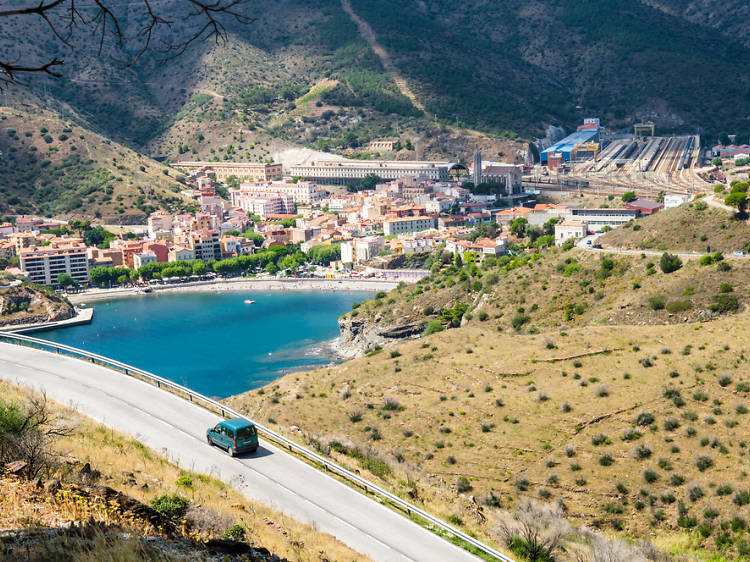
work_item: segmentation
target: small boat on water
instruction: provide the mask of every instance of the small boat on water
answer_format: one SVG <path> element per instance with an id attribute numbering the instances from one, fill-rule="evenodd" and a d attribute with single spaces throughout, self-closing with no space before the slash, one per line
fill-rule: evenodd
<path id="1" fill-rule="evenodd" d="M 255 303 L 255 300 L 249 299 L 247 299 L 243 301 L 245 302 L 243 303 L 247 304 L 251 304 Z"/>

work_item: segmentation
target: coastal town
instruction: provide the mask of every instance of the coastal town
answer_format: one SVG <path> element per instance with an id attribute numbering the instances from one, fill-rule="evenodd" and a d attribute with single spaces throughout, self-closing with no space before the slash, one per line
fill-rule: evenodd
<path id="1" fill-rule="evenodd" d="M 186 173 L 184 196 L 195 202 L 195 212 L 171 215 L 158 212 L 148 217 L 146 225 L 107 227 L 80 220 L 62 221 L 29 216 L 8 217 L 0 226 L 0 255 L 7 272 L 44 286 L 72 290 L 90 285 L 100 287 L 221 275 L 262 274 L 274 276 L 375 277 L 414 281 L 429 273 L 419 268 L 426 260 L 414 259 L 440 249 L 453 255 L 471 253 L 478 259 L 536 247 L 557 244 L 616 228 L 631 221 L 686 202 L 696 194 L 686 189 L 674 189 L 653 199 L 636 198 L 634 190 L 623 196 L 624 207 L 604 203 L 592 208 L 571 197 L 566 202 L 538 202 L 540 190 L 532 186 L 532 166 L 483 160 L 481 152 L 476 151 L 470 164 L 430 161 L 312 161 L 285 169 L 280 163 L 176 162 L 175 167 Z M 558 173 L 562 162 L 587 162 L 563 151 L 571 143 L 564 139 L 542 153 L 544 174 Z M 587 120 L 572 137 L 586 139 L 584 148 L 598 140 L 598 120 Z M 731 154 L 741 164 L 745 153 Z M 723 148 L 715 147 L 712 154 L 720 154 Z M 528 232 L 531 239 L 519 244 Z"/>

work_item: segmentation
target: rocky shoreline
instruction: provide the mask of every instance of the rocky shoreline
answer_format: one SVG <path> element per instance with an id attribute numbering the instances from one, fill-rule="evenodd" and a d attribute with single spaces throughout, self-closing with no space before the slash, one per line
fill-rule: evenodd
<path id="1" fill-rule="evenodd" d="M 70 319 L 76 316 L 76 310 L 68 300 L 55 294 L 27 284 L 22 284 L 0 290 L 0 327 L 18 326 L 32 324 L 42 324 L 52 322 L 57 322 Z"/>

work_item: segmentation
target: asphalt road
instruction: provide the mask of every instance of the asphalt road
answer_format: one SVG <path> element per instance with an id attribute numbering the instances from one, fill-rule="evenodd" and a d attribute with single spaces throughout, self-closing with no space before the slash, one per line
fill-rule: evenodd
<path id="1" fill-rule="evenodd" d="M 52 353 L 0 342 L 0 379 L 45 391 L 49 398 L 71 406 L 101 423 L 130 435 L 186 469 L 212 475 L 231 485 L 248 497 L 270 506 L 296 519 L 313 525 L 320 531 L 331 534 L 355 550 L 381 561 L 477 561 L 475 557 L 431 533 L 409 520 L 263 441 L 255 454 L 235 459 L 205 443 L 205 430 L 219 421 L 218 416 L 148 384 L 102 367 Z"/>

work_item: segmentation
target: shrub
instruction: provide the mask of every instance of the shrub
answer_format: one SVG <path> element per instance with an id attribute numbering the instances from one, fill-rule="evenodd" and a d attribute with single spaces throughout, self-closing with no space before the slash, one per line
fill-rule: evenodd
<path id="1" fill-rule="evenodd" d="M 742 506 L 746 505 L 750 503 L 750 490 L 743 490 L 735 493 L 732 500 L 734 504 L 738 506 Z"/>
<path id="2" fill-rule="evenodd" d="M 399 403 L 398 399 L 394 397 L 385 397 L 384 402 L 382 409 L 388 411 L 396 411 L 404 409 Z"/>
<path id="3" fill-rule="evenodd" d="M 664 429 L 668 431 L 672 431 L 680 427 L 680 423 L 679 422 L 676 418 L 670 417 L 671 418 L 667 418 L 664 422 Z"/>
<path id="4" fill-rule="evenodd" d="M 697 482 L 693 482 L 688 484 L 685 489 L 687 497 L 689 498 L 691 502 L 695 502 L 704 496 L 705 494 L 701 486 Z"/>
<path id="5" fill-rule="evenodd" d="M 690 309 L 692 305 L 689 300 L 678 300 L 674 301 L 671 301 L 666 304 L 666 310 L 671 313 L 677 313 L 685 311 Z"/>
<path id="6" fill-rule="evenodd" d="M 599 464 L 603 466 L 609 466 L 613 464 L 614 462 L 614 458 L 609 454 L 604 454 L 606 455 L 602 455 L 599 459 Z"/>
<path id="7" fill-rule="evenodd" d="M 633 450 L 633 456 L 637 459 L 645 459 L 650 457 L 652 453 L 651 449 L 647 446 L 642 444 L 637 446 Z"/>
<path id="8" fill-rule="evenodd" d="M 530 484 L 528 480 L 523 478 L 518 480 L 514 484 L 517 489 L 521 491 L 525 491 L 528 490 Z"/>
<path id="9" fill-rule="evenodd" d="M 462 526 L 464 523 L 462 519 L 457 515 L 453 514 L 450 514 L 447 519 L 449 523 L 450 523 L 455 526 Z"/>
<path id="10" fill-rule="evenodd" d="M 222 538 L 227 540 L 231 540 L 239 542 L 244 542 L 246 537 L 246 530 L 241 524 L 235 524 L 230 527 L 222 534 Z"/>
<path id="11" fill-rule="evenodd" d="M 526 315 L 521 313 L 517 313 L 511 320 L 511 325 L 516 331 L 520 331 L 523 326 L 530 321 L 530 317 Z"/>
<path id="12" fill-rule="evenodd" d="M 655 482 L 659 478 L 658 474 L 654 471 L 650 469 L 645 469 L 642 473 L 644 479 L 647 483 L 651 483 Z"/>
<path id="13" fill-rule="evenodd" d="M 192 488 L 193 484 L 193 480 L 190 476 L 186 475 L 180 475 L 176 480 L 175 484 L 178 486 L 188 488 Z"/>
<path id="14" fill-rule="evenodd" d="M 666 274 L 673 272 L 681 268 L 683 264 L 679 256 L 665 252 L 662 255 L 660 261 L 660 267 L 662 271 Z"/>
<path id="15" fill-rule="evenodd" d="M 731 485 L 725 484 L 718 486 L 716 490 L 716 494 L 719 496 L 726 496 L 731 494 L 733 490 Z"/>
<path id="16" fill-rule="evenodd" d="M 636 424 L 640 426 L 647 426 L 653 424 L 655 420 L 654 415 L 648 412 L 642 412 L 637 416 L 636 420 Z"/>
<path id="17" fill-rule="evenodd" d="M 727 283 L 722 283 L 719 288 L 720 293 L 728 293 L 733 292 L 733 288 L 731 284 Z"/>
<path id="18" fill-rule="evenodd" d="M 567 413 L 571 411 L 572 410 L 572 406 L 566 401 L 567 402 L 563 402 L 560 406 L 560 410 L 564 413 Z"/>
<path id="19" fill-rule="evenodd" d="M 599 385 L 596 390 L 595 393 L 597 397 L 605 397 L 609 396 L 609 386 L 605 384 L 606 385 Z"/>
<path id="20" fill-rule="evenodd" d="M 670 476 L 670 484 L 673 486 L 678 486 L 684 483 L 685 479 L 680 473 L 675 473 Z"/>
<path id="21" fill-rule="evenodd" d="M 603 434 L 600 434 L 597 436 L 592 437 L 591 441 L 594 446 L 597 446 L 602 445 L 611 444 L 610 440 L 607 436 Z"/>
<path id="22" fill-rule="evenodd" d="M 713 461 L 710 457 L 706 456 L 698 456 L 696 459 L 696 467 L 702 472 L 713 466 Z"/>
<path id="23" fill-rule="evenodd" d="M 427 325 L 425 329 L 424 335 L 430 335 L 439 332 L 443 331 L 443 325 L 439 319 L 432 319 Z"/>
<path id="24" fill-rule="evenodd" d="M 190 503 L 190 500 L 178 494 L 163 494 L 153 499 L 149 505 L 167 517 L 175 519 L 183 517 Z"/>
<path id="25" fill-rule="evenodd" d="M 362 420 L 363 413 L 362 410 L 358 409 L 353 409 L 355 410 L 350 410 L 347 414 L 348 417 L 351 423 L 356 423 Z"/>
<path id="26" fill-rule="evenodd" d="M 575 456 L 576 456 L 576 451 L 575 447 L 571 445 L 567 445 L 565 448 L 566 457 L 571 458 Z"/>
<path id="27" fill-rule="evenodd" d="M 714 312 L 721 313 L 736 311 L 739 307 L 739 303 L 737 297 L 727 294 L 718 294 L 713 297 L 714 302 L 709 305 L 709 310 Z"/>
<path id="28" fill-rule="evenodd" d="M 664 296 L 660 295 L 655 295 L 648 298 L 648 305 L 651 309 L 655 311 L 664 309 L 666 305 L 666 300 Z"/>
<path id="29" fill-rule="evenodd" d="M 620 514 L 624 512 L 624 510 L 622 506 L 618 504 L 610 502 L 610 503 L 605 504 L 603 508 L 605 512 L 612 514 Z"/>
<path id="30" fill-rule="evenodd" d="M 718 381 L 721 387 L 725 387 L 729 385 L 732 381 L 731 376 L 730 376 L 726 374 L 721 374 L 723 375 L 719 376 Z"/>
<path id="31" fill-rule="evenodd" d="M 637 429 L 633 428 L 625 428 L 621 433 L 621 439 L 627 442 L 636 440 L 641 437 L 641 433 Z"/>

